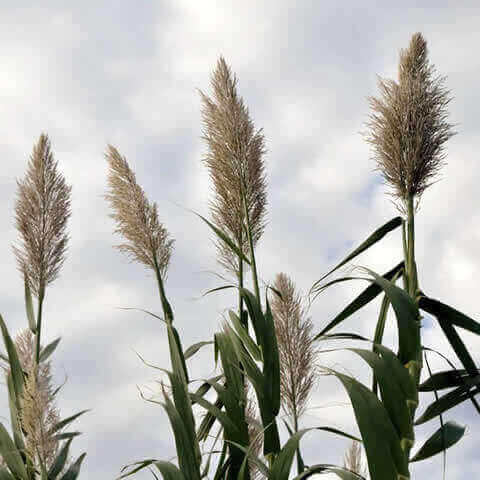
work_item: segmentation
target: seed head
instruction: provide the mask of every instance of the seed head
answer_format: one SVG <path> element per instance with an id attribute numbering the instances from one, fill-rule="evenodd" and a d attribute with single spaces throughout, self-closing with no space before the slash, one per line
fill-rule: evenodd
<path id="1" fill-rule="evenodd" d="M 245 219 L 242 193 L 245 195 L 248 214 L 254 245 L 258 242 L 265 228 L 267 199 L 266 192 L 266 178 L 263 157 L 266 151 L 264 145 L 264 137 L 261 130 L 256 131 L 243 100 L 237 93 L 237 80 L 221 56 L 211 78 L 213 97 L 209 97 L 200 91 L 202 103 L 203 138 L 208 145 L 208 152 L 204 158 L 214 189 L 214 197 L 210 204 L 213 223 L 231 235 L 243 253 L 247 251 L 247 239 L 244 231 Z M 237 256 L 223 243 L 217 243 L 219 263 L 235 275 L 239 268 Z"/>
<path id="2" fill-rule="evenodd" d="M 13 247 L 19 269 L 26 278 L 34 295 L 38 296 L 44 293 L 45 287 L 56 279 L 64 262 L 67 248 L 68 238 L 66 231 L 67 221 L 71 213 L 70 208 L 71 187 L 67 185 L 63 176 L 57 169 L 57 165 L 50 148 L 50 141 L 47 135 L 42 134 L 34 147 L 24 179 L 17 182 L 17 197 L 15 207 L 16 226 L 20 236 L 20 243 Z"/>
<path id="3" fill-rule="evenodd" d="M 404 211 L 408 198 L 416 196 L 417 200 L 430 185 L 435 182 L 444 163 L 444 146 L 446 141 L 454 135 L 451 124 L 447 122 L 447 105 L 451 101 L 450 92 L 444 88 L 445 77 L 435 75 L 434 65 L 429 65 L 427 43 L 419 32 L 412 36 L 409 47 L 405 50 L 401 50 L 398 72 L 398 82 L 379 78 L 380 98 L 370 97 L 369 102 L 372 111 L 368 121 L 369 133 L 366 139 L 373 147 L 375 161 L 386 182 L 392 189 L 392 195 L 400 201 L 399 208 Z"/>
<path id="4" fill-rule="evenodd" d="M 35 359 L 35 338 L 30 330 L 26 329 L 19 334 L 15 340 L 16 348 L 22 368 L 26 373 L 26 381 L 20 401 L 19 421 L 25 433 L 25 442 L 27 453 L 31 459 L 40 458 L 49 468 L 55 459 L 58 452 L 60 442 L 55 435 L 61 432 L 50 433 L 51 429 L 60 419 L 53 392 L 52 384 L 51 365 L 49 361 L 42 362 L 37 369 Z"/>
<path id="5" fill-rule="evenodd" d="M 345 468 L 365 478 L 367 473 L 362 457 L 362 448 L 359 442 L 355 441 L 352 441 L 344 456 L 344 468 Z"/>
<path id="6" fill-rule="evenodd" d="M 281 273 L 276 276 L 274 284 L 275 289 L 279 291 L 282 297 L 273 296 L 271 308 L 274 319 L 279 352 L 281 379 L 281 397 L 282 407 L 286 414 L 297 420 L 304 412 L 312 389 L 316 379 L 316 357 L 317 353 L 312 334 L 313 325 L 310 318 L 306 317 L 306 313 L 300 295 L 297 291 L 293 282 L 286 274 Z"/>
<path id="7" fill-rule="evenodd" d="M 143 190 L 138 184 L 134 173 L 130 168 L 125 157 L 121 156 L 117 149 L 110 145 L 107 149 L 106 157 L 109 167 L 108 179 L 109 191 L 105 196 L 114 212 L 110 216 L 117 222 L 115 232 L 123 236 L 126 242 L 116 246 L 118 249 L 124 252 L 133 260 L 138 262 L 155 271 L 157 266 L 163 279 L 166 275 L 174 243 L 163 225 L 159 221 L 156 203 L 150 204 Z"/>

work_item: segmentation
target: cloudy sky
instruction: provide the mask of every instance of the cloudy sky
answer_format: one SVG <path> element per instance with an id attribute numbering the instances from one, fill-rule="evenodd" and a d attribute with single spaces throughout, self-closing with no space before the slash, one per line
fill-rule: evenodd
<path id="1" fill-rule="evenodd" d="M 480 231 L 478 199 L 480 134 L 478 129 L 480 61 L 474 46 L 480 45 L 478 2 L 425 1 L 421 9 L 416 2 L 221 1 L 205 0 L 70 2 L 0 2 L 0 112 L 2 173 L 0 179 L 1 268 L 0 309 L 13 335 L 26 326 L 21 279 L 10 248 L 16 237 L 13 218 L 16 179 L 23 176 L 31 149 L 42 131 L 49 133 L 58 163 L 73 188 L 70 250 L 60 279 L 48 290 L 45 307 L 45 342 L 62 335 L 62 341 L 53 359 L 57 383 L 69 377 L 58 403 L 63 417 L 87 407 L 93 409 L 75 424 L 84 434 L 73 442 L 73 455 L 88 452 L 81 478 L 95 480 L 114 478 L 125 464 L 145 458 L 169 459 L 174 456 L 173 438 L 162 408 L 141 400 L 138 387 L 147 395 L 158 393 L 159 372 L 145 366 L 135 352 L 151 363 L 168 367 L 168 353 L 164 326 L 140 312 L 121 310 L 117 307 L 138 307 L 160 311 L 153 277 L 139 265 L 131 264 L 112 247 L 117 241 L 103 196 L 106 186 L 105 146 L 111 142 L 126 156 L 150 199 L 158 202 L 160 217 L 176 241 L 167 287 L 184 345 L 211 338 L 227 308 L 237 300 L 231 291 L 200 299 L 202 292 L 221 284 L 210 232 L 187 208 L 208 215 L 209 179 L 201 160 L 206 148 L 201 139 L 199 88 L 209 92 L 209 75 L 222 53 L 239 78 L 239 93 L 244 97 L 256 126 L 264 129 L 268 151 L 266 159 L 269 187 L 268 226 L 257 251 L 262 280 L 271 281 L 279 270 L 288 273 L 304 292 L 353 246 L 397 213 L 386 194 L 361 133 L 368 114 L 367 96 L 377 94 L 376 76 L 395 77 L 399 48 L 406 47 L 413 32 L 421 31 L 429 43 L 430 57 L 452 91 L 451 120 L 459 133 L 448 144 L 448 162 L 439 181 L 424 196 L 417 221 L 417 249 L 420 284 L 425 292 L 475 317 L 477 313 Z M 331 425 L 357 432 L 345 392 L 335 379 L 321 378 L 303 422 L 310 425 Z M 447 456 L 447 479 L 471 478 L 479 469 L 480 420 L 468 403 L 445 416 L 468 425 L 468 434 Z M 340 463 L 346 443 L 327 434 L 311 433 L 304 441 L 306 463 Z M 363 285 L 336 287 L 313 303 L 310 313 L 318 331 Z M 400 238 L 396 232 L 356 262 L 384 272 L 401 258 Z M 366 371 L 352 355 L 323 354 L 319 361 L 369 381 Z M 377 303 L 345 325 L 365 335 L 373 335 Z M 435 323 L 427 321 L 423 330 L 424 343 L 454 357 Z M 194 378 L 203 378 L 212 373 L 212 352 L 205 349 L 191 365 Z M 414 478 L 440 477 L 441 456 L 414 466 Z M 480 363 L 480 340 L 464 334 L 476 361 Z M 433 420 L 418 432 L 421 440 L 439 427 Z M 8 417 L 4 391 L 1 406 L 2 422 Z M 432 367 L 442 370 L 446 366 L 432 356 Z M 138 479 L 153 478 L 147 471 Z"/>

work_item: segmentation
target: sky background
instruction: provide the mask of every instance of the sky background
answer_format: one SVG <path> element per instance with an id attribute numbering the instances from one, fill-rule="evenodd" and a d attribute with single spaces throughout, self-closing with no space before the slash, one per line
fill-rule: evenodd
<path id="1" fill-rule="evenodd" d="M 0 156 L 3 166 L 0 178 L 0 234 L 1 262 L 0 309 L 13 335 L 26 326 L 22 281 L 10 247 L 16 239 L 13 212 L 17 178 L 22 178 L 34 143 L 42 132 L 48 133 L 61 170 L 73 187 L 70 249 L 60 279 L 47 290 L 44 315 L 44 343 L 60 335 L 63 339 L 53 358 L 56 383 L 69 379 L 58 400 L 62 418 L 88 407 L 93 409 L 74 424 L 84 434 L 73 442 L 72 455 L 88 452 L 80 478 L 95 480 L 114 479 L 125 464 L 146 458 L 169 459 L 174 456 L 174 439 L 162 408 L 141 400 L 137 386 L 147 395 L 158 393 L 159 372 L 144 365 L 135 352 L 151 363 L 165 367 L 170 365 L 164 325 L 139 312 L 121 310 L 117 307 L 139 307 L 159 312 L 154 276 L 137 264 L 132 264 L 112 247 L 117 241 L 104 197 L 106 189 L 105 147 L 110 142 L 125 155 L 150 199 L 158 202 L 160 218 L 176 241 L 166 287 L 184 345 L 212 338 L 229 306 L 236 306 L 236 295 L 228 291 L 200 299 L 202 293 L 223 283 L 214 273 L 222 274 L 209 230 L 188 208 L 207 215 L 211 191 L 207 172 L 201 161 L 206 149 L 201 137 L 199 88 L 210 93 L 209 76 L 221 53 L 239 77 L 238 91 L 244 98 L 257 128 L 263 128 L 268 152 L 265 159 L 268 176 L 268 226 L 256 252 L 261 280 L 271 282 L 279 271 L 289 274 L 303 292 L 376 228 L 397 214 L 361 134 L 369 112 L 367 97 L 377 94 L 377 75 L 395 79 L 399 49 L 406 47 L 412 34 L 420 30 L 428 41 L 431 59 L 455 96 L 449 109 L 458 134 L 449 141 L 442 179 L 425 193 L 417 219 L 417 254 L 420 286 L 428 294 L 476 317 L 480 263 L 480 212 L 478 201 L 480 135 L 478 131 L 480 59 L 475 47 L 480 44 L 478 2 L 425 1 L 420 9 L 416 2 L 214 1 L 205 0 L 70 2 L 0 2 Z M 303 425 L 327 425 L 357 431 L 346 393 L 334 378 L 320 378 Z M 474 478 L 479 470 L 480 420 L 469 403 L 448 412 L 446 417 L 468 425 L 467 436 L 448 452 L 447 479 Z M 348 442 L 325 433 L 310 433 L 302 444 L 306 463 L 340 463 Z M 365 284 L 336 286 L 315 301 L 309 313 L 319 331 Z M 397 231 L 355 262 L 383 273 L 401 260 L 401 239 Z M 352 354 L 321 354 L 320 363 L 340 369 L 370 383 L 368 372 Z M 343 326 L 372 337 L 378 309 L 376 302 Z M 456 361 L 437 325 L 427 319 L 422 332 L 425 345 L 437 348 Z M 212 375 L 213 352 L 207 348 L 190 363 L 194 379 Z M 441 456 L 414 465 L 412 478 L 440 478 Z M 476 361 L 480 362 L 480 339 L 461 332 Z M 418 430 L 420 442 L 439 427 L 435 419 Z M 0 404 L 2 421 L 8 423 L 5 388 Z M 432 356 L 434 370 L 447 366 Z M 425 394 L 420 411 L 433 399 Z M 393 329 L 386 336 L 394 347 Z M 147 471 L 134 478 L 153 478 Z"/>

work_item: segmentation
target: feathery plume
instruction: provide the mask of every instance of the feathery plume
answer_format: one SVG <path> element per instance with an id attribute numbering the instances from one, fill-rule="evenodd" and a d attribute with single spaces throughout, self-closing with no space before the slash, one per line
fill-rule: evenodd
<path id="1" fill-rule="evenodd" d="M 17 182 L 18 189 L 15 210 L 16 226 L 19 232 L 21 240 L 19 245 L 14 245 L 13 249 L 17 260 L 19 270 L 25 275 L 33 294 L 39 297 L 43 295 L 45 287 L 56 279 L 64 262 L 67 248 L 68 238 L 66 231 L 67 221 L 71 213 L 70 208 L 71 187 L 67 185 L 63 176 L 57 169 L 57 163 L 54 159 L 50 146 L 50 141 L 47 135 L 42 134 L 34 148 L 28 164 L 28 168 L 24 179 Z"/>
<path id="2" fill-rule="evenodd" d="M 42 362 L 38 367 L 38 374 L 35 359 L 35 337 L 29 329 L 24 329 L 16 338 L 15 343 L 21 366 L 27 374 L 24 390 L 20 402 L 19 420 L 25 435 L 26 450 L 31 459 L 39 458 L 49 468 L 57 456 L 60 442 L 55 436 L 61 432 L 50 433 L 51 428 L 60 421 L 59 413 L 55 401 L 52 384 L 51 365 L 49 361 Z"/>
<path id="3" fill-rule="evenodd" d="M 444 143 L 455 134 L 452 130 L 452 124 L 447 122 L 447 105 L 451 101 L 450 92 L 443 87 L 445 77 L 435 75 L 434 66 L 429 64 L 427 43 L 420 33 L 415 33 L 411 39 L 409 47 L 405 50 L 401 50 L 398 74 L 398 82 L 379 78 L 380 98 L 369 97 L 369 102 L 372 112 L 369 116 L 367 142 L 373 146 L 375 161 L 385 180 L 392 189 L 392 195 L 401 201 L 397 208 L 404 211 L 408 199 L 416 196 L 418 201 L 422 194 L 436 179 L 440 170 L 444 164 Z"/>
<path id="4" fill-rule="evenodd" d="M 253 243 L 255 245 L 262 235 L 265 227 L 267 198 L 266 191 L 266 177 L 263 156 L 266 151 L 264 145 L 264 137 L 261 130 L 256 131 L 243 100 L 237 93 L 237 80 L 226 63 L 223 57 L 220 57 L 211 79 L 213 99 L 200 92 L 202 102 L 203 138 L 208 144 L 208 152 L 203 160 L 207 167 L 214 187 L 214 197 L 210 204 L 213 222 L 225 231 L 229 233 L 243 252 L 247 252 L 248 246 L 247 237 L 244 231 L 245 220 L 243 198 L 245 196 Z M 238 257 L 223 243 L 217 242 L 218 259 L 220 264 L 235 275 L 239 270 Z"/>
<path id="5" fill-rule="evenodd" d="M 356 441 L 352 441 L 344 456 L 344 468 L 345 468 L 363 477 L 366 477 L 367 473 L 362 457 L 362 449 L 360 443 Z"/>
<path id="6" fill-rule="evenodd" d="M 251 453 L 254 457 L 258 457 L 261 453 L 262 449 L 263 431 L 261 420 L 259 417 L 257 406 L 252 394 L 250 393 L 251 389 L 246 386 L 246 395 L 247 401 L 245 411 L 245 418 L 248 425 L 249 445 Z M 262 473 L 254 462 L 248 461 L 251 480 L 259 480 L 265 478 Z"/>
<path id="7" fill-rule="evenodd" d="M 274 319 L 279 352 L 281 377 L 281 398 L 283 411 L 293 419 L 295 432 L 298 430 L 298 420 L 305 410 L 310 393 L 314 385 L 316 377 L 316 368 L 315 364 L 317 352 L 314 344 L 312 331 L 313 325 L 310 318 L 306 317 L 306 312 L 302 305 L 301 296 L 296 290 L 294 283 L 286 274 L 282 273 L 276 275 L 274 287 L 281 294 L 282 298 L 273 295 L 271 308 Z"/>
<path id="8" fill-rule="evenodd" d="M 125 157 L 121 156 L 117 149 L 110 145 L 107 149 L 106 157 L 109 167 L 108 179 L 109 191 L 105 197 L 109 202 L 114 213 L 110 215 L 118 224 L 114 232 L 120 234 L 128 241 L 117 246 L 119 250 L 126 253 L 131 259 L 138 262 L 155 271 L 157 267 L 163 280 L 165 278 L 171 255 L 174 241 L 169 238 L 169 233 L 159 221 L 156 203 L 150 204 L 143 190 L 138 184 L 134 173 L 130 168 Z"/>

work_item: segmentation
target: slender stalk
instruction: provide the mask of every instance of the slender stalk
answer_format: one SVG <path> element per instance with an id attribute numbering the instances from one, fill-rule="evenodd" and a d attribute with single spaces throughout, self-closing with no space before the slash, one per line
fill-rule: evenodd
<path id="1" fill-rule="evenodd" d="M 173 313 L 170 305 L 166 297 L 163 281 L 157 259 L 154 256 L 154 262 L 155 268 L 154 268 L 156 275 L 159 290 L 159 294 L 162 305 L 162 307 L 164 314 L 165 319 L 170 325 L 173 321 Z"/>
<path id="2" fill-rule="evenodd" d="M 245 194 L 245 190 L 242 188 L 242 200 L 243 202 L 246 227 L 247 238 L 249 243 L 250 256 L 252 275 L 255 293 L 257 300 L 261 306 L 261 302 L 259 286 L 254 249 L 252 234 L 248 211 Z"/>

